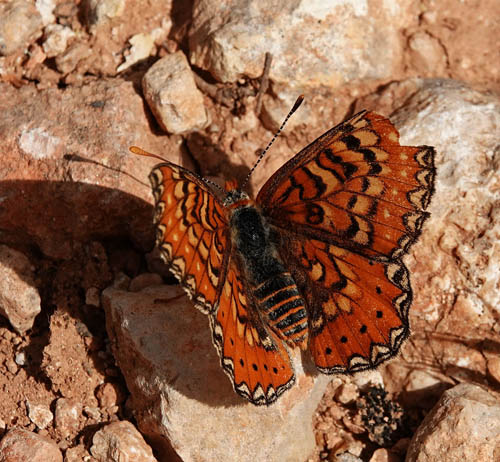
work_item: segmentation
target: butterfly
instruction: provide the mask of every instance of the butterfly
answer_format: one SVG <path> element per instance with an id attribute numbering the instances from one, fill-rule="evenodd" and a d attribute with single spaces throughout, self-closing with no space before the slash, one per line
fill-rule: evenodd
<path id="1" fill-rule="evenodd" d="M 254 201 L 232 181 L 226 183 L 223 195 L 207 181 L 182 167 L 166 161 L 155 166 L 150 175 L 154 195 L 157 242 L 161 255 L 198 309 L 208 315 L 214 343 L 223 368 L 237 393 L 256 405 L 270 405 L 295 383 L 294 370 L 289 355 L 289 348 L 308 349 L 318 370 L 326 374 L 349 374 L 374 368 L 395 355 L 409 334 L 408 314 L 412 298 L 409 274 L 401 259 L 418 237 L 429 214 L 426 210 L 434 190 L 434 148 L 427 146 L 400 146 L 398 132 L 389 120 L 373 112 L 362 111 L 325 133 L 277 170 L 264 185 Z M 131 147 L 133 152 L 151 156 L 139 148 Z"/>

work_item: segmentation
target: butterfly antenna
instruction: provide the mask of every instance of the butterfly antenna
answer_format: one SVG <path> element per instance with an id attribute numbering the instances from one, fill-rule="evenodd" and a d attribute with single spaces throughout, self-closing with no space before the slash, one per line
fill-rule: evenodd
<path id="1" fill-rule="evenodd" d="M 266 147 L 262 152 L 243 182 L 240 189 L 243 189 L 248 182 L 251 175 L 276 139 L 280 134 L 288 121 L 293 114 L 299 107 L 302 103 L 304 99 L 304 95 L 300 95 L 295 102 L 293 106 L 285 118 L 283 122 L 271 140 Z"/>
<path id="2" fill-rule="evenodd" d="M 134 154 L 149 157 L 155 158 L 163 162 L 170 162 L 162 157 L 156 154 L 148 152 L 136 146 L 132 146 L 128 149 Z M 226 191 L 222 187 L 216 183 L 206 178 L 200 176 L 193 172 L 191 173 L 205 183 L 212 185 L 221 192 L 225 195 Z"/>

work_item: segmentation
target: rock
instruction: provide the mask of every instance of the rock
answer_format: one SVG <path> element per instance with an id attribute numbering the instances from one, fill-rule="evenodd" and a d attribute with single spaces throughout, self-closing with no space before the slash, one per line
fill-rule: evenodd
<path id="1" fill-rule="evenodd" d="M 446 53 L 439 41 L 426 32 L 418 31 L 413 34 L 409 39 L 408 43 L 410 50 L 409 54 L 413 67 L 419 71 L 419 75 L 423 76 L 442 75 L 446 75 L 447 64 Z"/>
<path id="2" fill-rule="evenodd" d="M 155 50 L 154 39 L 152 35 L 148 34 L 141 33 L 133 36 L 129 39 L 131 46 L 129 53 L 125 58 L 125 62 L 120 65 L 117 69 L 117 73 L 121 72 L 136 63 L 150 56 Z"/>
<path id="3" fill-rule="evenodd" d="M 129 287 L 129 291 L 133 292 L 137 292 L 145 288 L 150 286 L 161 285 L 163 282 L 162 278 L 160 275 L 153 273 L 144 273 L 137 276 L 131 280 Z"/>
<path id="4" fill-rule="evenodd" d="M 24 334 L 28 330 L 32 328 L 35 318 L 41 311 L 41 302 L 39 294 L 34 284 L 34 280 L 33 267 L 25 255 L 4 245 L 0 245 L 0 314 L 8 319 L 13 328 L 20 334 Z"/>
<path id="5" fill-rule="evenodd" d="M 36 0 L 35 3 L 36 8 L 41 16 L 43 25 L 46 26 L 56 21 L 56 19 L 53 13 L 56 7 L 55 0 Z"/>
<path id="6" fill-rule="evenodd" d="M 0 127 L 2 167 L 0 171 L 0 195 L 2 202 L 0 209 L 0 226 L 3 244 L 36 245 L 44 255 L 56 258 L 70 258 L 75 248 L 97 235 L 103 238 L 127 234 L 139 249 L 150 250 L 153 242 L 152 206 L 153 200 L 148 175 L 156 160 L 129 154 L 128 147 L 134 144 L 165 155 L 171 162 L 182 163 L 178 141 L 151 133 L 148 120 L 143 110 L 143 101 L 134 88 L 133 82 L 103 80 L 80 87 L 69 87 L 64 90 L 52 89 L 40 91 L 28 86 L 17 89 L 7 84 L 0 84 Z"/>
<path id="7" fill-rule="evenodd" d="M 419 240 L 406 259 L 414 292 L 413 303 L 410 311 L 411 339 L 403 348 L 401 357 L 386 366 L 384 382 L 392 382 L 394 389 L 406 389 L 414 395 L 417 390 L 423 391 L 418 400 L 425 406 L 432 405 L 428 398 L 453 382 L 452 377 L 462 381 L 477 381 L 479 376 L 485 379 L 488 373 L 485 353 L 489 350 L 488 341 L 498 344 L 499 336 L 496 329 L 500 302 L 500 288 L 498 284 L 498 262 L 500 258 L 500 183 L 497 141 L 500 137 L 500 101 L 495 95 L 476 91 L 460 83 L 448 80 L 426 80 L 415 82 L 415 88 L 405 99 L 405 104 L 394 113 L 391 119 L 400 129 L 402 143 L 412 145 L 427 144 L 436 146 L 436 190 L 429 208 L 430 217 Z M 417 365 L 425 364 L 418 373 L 408 374 Z M 390 92 L 397 93 L 393 87 Z"/>
<path id="8" fill-rule="evenodd" d="M 18 462 L 22 461 L 39 462 L 63 462 L 63 457 L 56 443 L 47 437 L 19 428 L 13 428 L 3 437 L 0 443 L 0 460 L 3 462 Z"/>
<path id="9" fill-rule="evenodd" d="M 142 433 L 155 444 L 159 453 L 174 449 L 184 462 L 199 460 L 235 461 L 303 461 L 312 453 L 315 443 L 312 428 L 312 416 L 330 378 L 319 374 L 304 374 L 300 363 L 296 363 L 297 383 L 270 407 L 254 406 L 236 394 L 221 367 L 219 358 L 212 344 L 207 317 L 195 309 L 179 286 L 154 286 L 135 293 L 109 288 L 104 291 L 102 299 L 106 314 L 106 325 L 114 347 L 114 355 L 123 373 L 132 396 L 130 404 Z M 231 441 L 232 450 L 228 452 L 227 441 Z"/>
<path id="10" fill-rule="evenodd" d="M 27 400 L 26 403 L 28 414 L 29 419 L 40 429 L 44 429 L 53 422 L 53 415 L 48 406 L 41 404 L 34 404 Z"/>
<path id="11" fill-rule="evenodd" d="M 496 398 L 478 386 L 463 383 L 445 392 L 438 403 L 426 417 L 416 432 L 409 447 L 406 462 L 459 462 L 466 461 L 497 462 L 500 457 L 500 401 Z"/>
<path id="12" fill-rule="evenodd" d="M 128 460 L 136 462 L 156 462 L 156 458 L 154 457 L 151 449 L 145 442 L 142 436 L 130 422 L 126 421 L 114 422 L 105 426 L 95 433 L 92 440 L 91 453 L 99 462 L 119 462 Z"/>
<path id="13" fill-rule="evenodd" d="M 25 0 L 10 0 L 0 3 L 0 55 L 7 56 L 17 52 L 23 51 L 41 35 L 42 31 L 42 18 L 33 3 Z"/>
<path id="14" fill-rule="evenodd" d="M 185 55 L 180 51 L 164 57 L 151 66 L 143 78 L 142 85 L 145 98 L 156 119 L 162 128 L 169 133 L 180 134 L 199 130 L 207 126 L 208 120 L 203 100 L 203 96 L 196 86 L 193 75 Z"/>
<path id="15" fill-rule="evenodd" d="M 331 0 L 319 2 L 289 2 L 283 0 L 266 5 L 256 0 L 235 3 L 229 9 L 226 4 L 214 0 L 198 0 L 194 2 L 193 17 L 189 40 L 190 60 L 192 64 L 210 72 L 220 82 L 234 82 L 242 76 L 259 78 L 263 71 L 265 53 L 269 52 L 274 56 L 269 77 L 276 83 L 299 88 L 307 88 L 323 86 L 334 88 L 354 80 L 361 81 L 367 79 L 387 79 L 394 75 L 400 63 L 403 45 L 399 37 L 399 30 L 409 22 L 408 7 L 401 5 L 395 9 L 385 4 L 376 7 L 365 2 Z"/>
<path id="16" fill-rule="evenodd" d="M 98 26 L 106 23 L 111 19 L 121 16 L 123 14 L 125 7 L 125 0 L 84 0 L 83 7 L 86 14 L 88 23 L 92 26 Z"/>
<path id="17" fill-rule="evenodd" d="M 51 24 L 45 27 L 44 34 L 45 39 L 43 43 L 43 49 L 47 57 L 50 58 L 60 55 L 67 49 L 68 41 L 76 36 L 72 29 L 58 24 Z"/>
<path id="18" fill-rule="evenodd" d="M 64 439 L 74 435 L 79 429 L 79 419 L 82 413 L 82 403 L 76 403 L 71 400 L 63 398 L 58 398 L 56 402 L 55 411 L 55 427 L 57 431 Z"/>

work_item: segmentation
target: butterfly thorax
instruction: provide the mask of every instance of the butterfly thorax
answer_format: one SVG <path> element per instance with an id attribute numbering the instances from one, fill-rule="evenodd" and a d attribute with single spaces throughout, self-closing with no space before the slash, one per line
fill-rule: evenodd
<path id="1" fill-rule="evenodd" d="M 299 345 L 305 348 L 307 344 L 307 314 L 304 301 L 291 274 L 286 268 L 278 252 L 271 228 L 257 205 L 247 197 L 231 205 L 229 209 L 231 238 L 232 244 L 236 250 L 237 262 L 245 276 L 248 286 L 248 290 L 260 315 L 277 335 L 292 346 Z"/>

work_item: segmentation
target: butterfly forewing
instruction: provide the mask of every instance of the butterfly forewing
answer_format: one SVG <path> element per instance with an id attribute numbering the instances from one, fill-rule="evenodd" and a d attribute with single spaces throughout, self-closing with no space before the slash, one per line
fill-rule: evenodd
<path id="1" fill-rule="evenodd" d="M 228 240 L 228 226 L 223 207 L 215 195 L 208 189 L 207 185 L 183 168 L 170 163 L 164 163 L 155 167 L 150 174 L 156 205 L 155 221 L 157 228 L 157 244 L 163 258 L 200 310 L 207 313 L 215 310 L 225 273 L 230 247 Z"/>
<path id="2" fill-rule="evenodd" d="M 328 132 L 306 148 L 277 172 L 263 187 L 256 201 L 262 205 L 266 217 L 276 226 L 286 229 L 292 226 L 303 235 L 325 240 L 338 242 L 341 246 L 373 256 L 397 256 L 405 252 L 418 236 L 427 213 L 423 211 L 428 205 L 433 189 L 434 167 L 432 161 L 434 148 L 399 146 L 399 134 L 390 121 L 376 114 L 363 112 Z"/>

